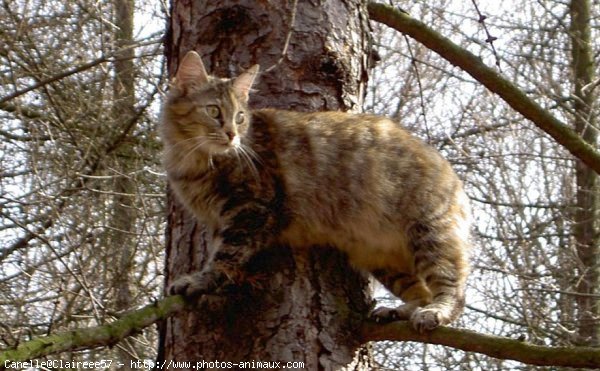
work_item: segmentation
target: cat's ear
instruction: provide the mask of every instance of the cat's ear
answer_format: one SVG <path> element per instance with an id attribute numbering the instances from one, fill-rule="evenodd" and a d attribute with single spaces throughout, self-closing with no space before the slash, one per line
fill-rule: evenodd
<path id="1" fill-rule="evenodd" d="M 259 65 L 257 64 L 251 67 L 239 76 L 233 80 L 233 89 L 237 96 L 245 100 L 248 100 L 248 96 L 256 76 L 257 76 L 259 69 Z"/>
<path id="2" fill-rule="evenodd" d="M 174 86 L 182 91 L 186 91 L 192 88 L 201 86 L 208 82 L 208 75 L 201 58 L 195 51 L 189 51 L 181 61 L 173 82 Z"/>

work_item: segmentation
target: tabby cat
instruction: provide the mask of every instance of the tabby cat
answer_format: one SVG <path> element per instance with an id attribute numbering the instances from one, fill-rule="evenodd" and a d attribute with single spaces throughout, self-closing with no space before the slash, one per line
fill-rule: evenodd
<path id="1" fill-rule="evenodd" d="M 211 263 L 207 268 L 176 280 L 169 289 L 170 293 L 194 296 L 210 292 L 239 278 L 242 266 L 263 246 L 282 244 L 298 248 L 314 245 L 332 245 L 345 252 L 355 267 L 368 271 L 393 293 L 405 301 L 399 308 L 379 308 L 372 313 L 375 318 L 384 320 L 407 319 L 420 332 L 449 323 L 459 315 L 464 305 L 465 280 L 468 274 L 469 236 L 469 205 L 460 180 L 442 156 L 389 119 L 371 115 L 330 112 L 303 113 L 271 109 L 250 110 L 247 105 L 249 93 L 259 67 L 255 66 L 232 80 L 208 76 L 199 54 L 190 51 L 181 62 L 163 108 L 162 137 L 165 146 L 164 160 L 169 182 L 177 197 L 209 229 L 213 241 Z"/>

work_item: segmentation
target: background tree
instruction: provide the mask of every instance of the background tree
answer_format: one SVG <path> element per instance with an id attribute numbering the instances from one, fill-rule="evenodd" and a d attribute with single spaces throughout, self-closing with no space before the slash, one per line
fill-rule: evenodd
<path id="1" fill-rule="evenodd" d="M 135 40 L 133 20 L 133 0 L 61 2 L 25 1 L 2 1 L 0 5 L 0 171 L 0 323 L 0 337 L 5 348 L 23 340 L 62 329 L 101 324 L 155 295 L 162 280 L 156 278 L 161 267 L 162 201 L 163 188 L 156 153 L 158 146 L 153 130 L 156 113 L 152 108 L 162 82 L 159 34 L 152 34 L 138 25 L 138 31 L 148 35 Z M 149 357 L 156 351 L 152 331 L 135 340 L 122 343 L 114 350 L 70 355 L 75 359 Z M 138 8 L 148 13 L 153 10 L 138 2 Z"/>
<path id="2" fill-rule="evenodd" d="M 600 277 L 599 273 L 600 253 L 600 184 L 596 173 L 580 162 L 575 163 L 576 187 L 576 209 L 574 217 L 574 241 L 579 259 L 578 270 L 578 280 L 576 289 L 579 294 L 576 298 L 579 342 L 583 344 L 600 345 L 600 316 L 599 293 Z M 571 58 L 573 89 L 572 121 L 576 130 L 587 142 L 597 148 L 598 129 L 597 120 L 598 111 L 594 89 L 595 71 L 597 67 L 594 57 L 591 35 L 591 1 L 580 1 L 572 0 L 569 5 L 571 49 Z"/>

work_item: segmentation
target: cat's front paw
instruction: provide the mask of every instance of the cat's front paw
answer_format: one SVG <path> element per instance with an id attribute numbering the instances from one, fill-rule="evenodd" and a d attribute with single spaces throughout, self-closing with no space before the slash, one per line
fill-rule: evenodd
<path id="1" fill-rule="evenodd" d="M 375 309 L 370 313 L 369 317 L 373 320 L 378 323 L 387 323 L 392 322 L 398 320 L 396 312 L 394 308 L 381 307 Z"/>
<path id="2" fill-rule="evenodd" d="M 414 310 L 414 306 L 408 304 L 404 304 L 396 308 L 380 307 L 373 310 L 370 315 L 371 319 L 378 323 L 388 323 L 393 321 L 402 320 L 408 320 Z"/>
<path id="3" fill-rule="evenodd" d="M 414 329 L 421 333 L 432 330 L 438 327 L 442 324 L 442 320 L 440 311 L 435 309 L 427 309 L 419 308 L 413 312 L 410 318 L 410 321 Z"/>
<path id="4" fill-rule="evenodd" d="M 209 292 L 213 286 L 209 276 L 200 272 L 193 273 L 183 276 L 175 280 L 170 286 L 168 290 L 170 295 L 182 295 L 186 297 L 196 297 Z"/>

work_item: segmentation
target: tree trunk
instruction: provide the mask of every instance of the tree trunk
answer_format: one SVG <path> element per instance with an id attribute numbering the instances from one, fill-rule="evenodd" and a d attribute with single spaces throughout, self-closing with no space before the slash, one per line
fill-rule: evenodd
<path id="1" fill-rule="evenodd" d="M 361 346 L 357 335 L 361 322 L 369 311 L 370 301 L 367 278 L 350 267 L 342 254 L 333 249 L 319 248 L 300 250 L 278 246 L 267 248 L 253 261 L 248 270 L 268 276 L 260 289 L 243 287 L 211 300 L 209 305 L 199 307 L 198 311 L 182 313 L 162 325 L 159 358 L 166 361 L 191 361 L 250 362 L 254 360 L 281 362 L 303 362 L 295 367 L 308 370 L 371 369 L 369 349 Z M 367 53 L 369 49 L 367 12 L 359 0 L 326 0 L 295 5 L 283 0 L 258 2 L 248 1 L 193 1 L 173 0 L 166 47 L 170 76 L 174 75 L 180 60 L 189 50 L 196 50 L 202 56 L 209 73 L 222 77 L 230 77 L 258 62 L 264 72 L 260 75 L 250 102 L 253 107 L 272 107 L 296 110 L 359 110 L 362 104 L 367 76 Z M 181 274 L 201 269 L 205 262 L 207 244 L 203 228 L 169 195 L 167 233 L 166 286 Z M 288 34 L 290 38 L 287 52 L 278 65 Z M 218 365 L 205 363 L 198 369 L 211 369 Z"/>
<path id="2" fill-rule="evenodd" d="M 134 183 L 129 174 L 134 168 L 135 149 L 129 144 L 120 146 L 114 154 L 114 162 L 109 165 L 121 173 L 115 177 L 112 213 L 110 223 L 110 245 L 114 250 L 112 271 L 113 277 L 115 307 L 116 311 L 124 311 L 132 307 L 131 276 L 135 241 L 133 237 L 135 230 L 136 211 L 132 196 L 136 192 Z M 113 63 L 114 72 L 113 87 L 113 93 L 114 101 L 112 109 L 112 115 L 113 121 L 110 129 L 114 137 L 119 137 L 126 128 L 135 115 L 135 85 L 134 48 L 129 48 L 118 52 Z M 134 0 L 113 0 L 115 32 L 115 44 L 117 48 L 126 48 L 133 43 L 134 13 Z M 135 360 L 135 349 L 130 341 L 126 341 L 119 345 L 120 358 L 123 364 L 122 370 L 132 370 L 131 361 Z"/>
<path id="3" fill-rule="evenodd" d="M 577 291 L 582 294 L 576 298 L 578 318 L 578 333 L 580 342 L 587 345 L 598 345 L 600 324 L 599 320 L 600 310 L 597 297 L 599 284 L 600 224 L 600 184 L 598 180 L 598 174 L 585 165 L 580 161 L 576 161 L 576 180 L 577 186 L 574 237 L 579 260 L 580 267 L 577 278 Z M 595 95 L 590 87 L 593 82 L 595 69 L 591 39 L 590 0 L 572 0 L 570 5 L 571 27 L 570 33 L 572 48 L 572 65 L 574 84 L 574 127 L 581 137 L 595 149 L 598 145 L 597 140 L 598 132 L 596 121 L 596 113 L 594 109 Z"/>

